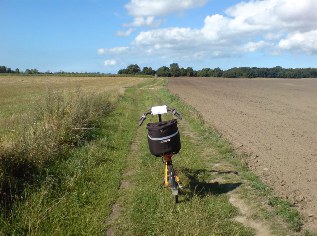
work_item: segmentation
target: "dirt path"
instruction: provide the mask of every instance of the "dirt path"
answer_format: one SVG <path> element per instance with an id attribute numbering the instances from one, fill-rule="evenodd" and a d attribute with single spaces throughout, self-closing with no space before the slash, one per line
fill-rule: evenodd
<path id="1" fill-rule="evenodd" d="M 197 108 L 202 114 L 206 120 L 236 146 L 252 154 L 249 160 L 249 165 L 268 185 L 272 187 L 278 195 L 289 199 L 298 207 L 307 219 L 307 227 L 317 232 L 317 190 L 316 186 L 317 178 L 317 83 L 317 79 L 303 79 L 299 80 L 281 79 L 243 79 L 189 78 L 172 78 L 169 82 L 170 91 L 180 96 L 183 100 Z"/>
<path id="2" fill-rule="evenodd" d="M 140 132 L 138 132 L 135 139 L 130 148 L 131 151 L 128 158 L 127 159 L 127 165 L 125 170 L 123 174 L 123 178 L 120 185 L 119 194 L 123 193 L 127 189 L 131 188 L 132 184 L 130 181 L 131 177 L 135 174 L 135 170 L 131 168 L 133 161 L 134 163 L 139 150 L 140 140 Z M 107 228 L 106 235 L 108 236 L 112 236 L 116 235 L 114 226 L 115 222 L 119 217 L 121 213 L 122 209 L 122 207 L 120 204 L 120 197 L 119 197 L 112 207 L 112 211 L 110 215 L 107 220 Z"/>
<path id="3" fill-rule="evenodd" d="M 254 229 L 255 231 L 255 235 L 258 236 L 268 236 L 272 235 L 268 227 L 265 223 L 258 221 L 252 219 L 252 215 L 253 211 L 250 206 L 249 206 L 240 198 L 238 194 L 230 193 L 229 196 L 229 200 L 231 204 L 238 208 L 240 215 L 236 217 L 235 216 L 235 220 L 241 223 L 246 226 Z"/>

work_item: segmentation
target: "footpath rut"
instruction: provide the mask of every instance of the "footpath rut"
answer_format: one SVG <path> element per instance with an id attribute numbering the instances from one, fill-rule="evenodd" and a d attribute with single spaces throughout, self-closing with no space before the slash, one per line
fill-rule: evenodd
<path id="1" fill-rule="evenodd" d="M 135 169 L 131 168 L 134 164 L 139 150 L 140 140 L 140 129 L 138 129 L 135 139 L 131 145 L 130 150 L 131 150 L 129 155 L 127 158 L 127 162 L 126 167 L 122 175 L 122 179 L 119 190 L 119 197 L 112 207 L 112 211 L 106 222 L 107 227 L 106 234 L 108 236 L 115 236 L 116 234 L 114 225 L 116 220 L 117 220 L 121 213 L 122 209 L 122 207 L 120 203 L 120 197 L 124 192 L 126 190 L 132 187 L 132 184 L 130 180 L 131 178 L 135 173 Z"/>

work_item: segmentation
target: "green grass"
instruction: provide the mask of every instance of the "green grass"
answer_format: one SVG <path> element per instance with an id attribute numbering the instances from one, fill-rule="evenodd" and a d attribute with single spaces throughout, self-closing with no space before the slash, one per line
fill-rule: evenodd
<path id="1" fill-rule="evenodd" d="M 122 170 L 125 164 L 136 129 L 133 117 L 133 108 L 125 106 L 124 98 L 119 98 L 120 105 L 110 113 L 108 100 L 102 99 L 103 95 L 96 95 L 85 99 L 84 94 L 80 94 L 78 102 L 72 95 L 70 100 L 58 96 L 53 99 L 48 98 L 48 106 L 37 113 L 41 122 L 37 122 L 26 130 L 24 134 L 25 138 L 18 140 L 15 146 L 21 148 L 7 150 L 1 149 L 1 166 L 4 174 L 1 180 L 1 195 L 2 203 L 0 219 L 0 234 L 62 235 L 69 234 L 75 235 L 82 234 L 94 235 L 103 233 L 106 216 L 110 214 L 112 205 L 117 197 L 117 190 L 120 184 Z M 72 127 L 89 129 L 77 130 L 72 133 Z M 13 160 L 13 164 L 7 164 Z M 106 113 L 102 111 L 106 108 Z M 57 126 L 54 122 L 59 122 Z"/>
<path id="2" fill-rule="evenodd" d="M 281 215 L 289 225 L 293 231 L 299 232 L 301 229 L 303 223 L 300 215 L 298 211 L 291 207 L 293 206 L 287 201 L 276 197 L 271 197 L 269 200 L 269 205 L 275 208 L 278 215 Z"/>

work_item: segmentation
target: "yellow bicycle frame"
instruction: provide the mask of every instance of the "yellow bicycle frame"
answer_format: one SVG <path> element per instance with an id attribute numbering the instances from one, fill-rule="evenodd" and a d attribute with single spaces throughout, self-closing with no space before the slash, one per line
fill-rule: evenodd
<path id="1" fill-rule="evenodd" d="M 163 155 L 164 169 L 164 185 L 165 187 L 169 187 L 168 174 L 168 163 L 170 163 L 173 155 L 169 154 L 167 155 Z M 179 177 L 175 174 L 175 179 L 178 184 L 180 181 Z"/>

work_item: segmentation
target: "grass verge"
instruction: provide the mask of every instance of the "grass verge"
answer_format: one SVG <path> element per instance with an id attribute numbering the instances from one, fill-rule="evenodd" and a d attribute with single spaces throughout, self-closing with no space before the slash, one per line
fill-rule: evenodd
<path id="1" fill-rule="evenodd" d="M 25 129 L 21 139 L 17 140 L 15 144 L 3 146 L 1 150 L 1 166 L 3 173 L 1 181 L 1 199 L 10 198 L 4 201 L 1 208 L 0 223 L 0 235 L 19 235 L 23 234 L 38 235 L 98 235 L 103 233 L 105 216 L 111 213 L 111 207 L 117 196 L 122 172 L 136 129 L 133 116 L 133 107 L 128 106 L 124 97 L 119 98 L 117 109 L 112 109 L 107 98 L 102 99 L 103 95 L 92 95 L 85 99 L 82 93 L 77 100 L 72 95 L 69 99 L 58 96 L 53 98 L 49 94 L 47 106 L 37 113 L 40 118 L 32 125 Z M 8 161 L 14 163 L 9 165 Z"/>

